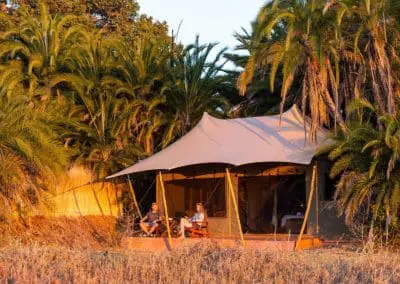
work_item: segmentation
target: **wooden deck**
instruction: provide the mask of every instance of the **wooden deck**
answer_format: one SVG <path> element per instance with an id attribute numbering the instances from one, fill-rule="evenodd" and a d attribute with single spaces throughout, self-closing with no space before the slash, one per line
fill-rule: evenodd
<path id="1" fill-rule="evenodd" d="M 124 249 L 134 251 L 147 251 L 158 252 L 181 248 L 198 244 L 202 242 L 211 242 L 225 248 L 235 248 L 243 246 L 239 238 L 229 237 L 197 238 L 189 238 L 183 239 L 172 238 L 172 248 L 169 246 L 167 238 L 155 237 L 127 237 L 122 239 L 121 244 Z M 286 235 L 280 234 L 276 235 L 256 234 L 245 234 L 245 248 L 270 251 L 274 252 L 279 251 L 293 251 L 297 237 L 296 235 Z M 308 249 L 322 246 L 322 241 L 318 238 L 313 236 L 305 235 L 300 244 L 300 249 Z"/>

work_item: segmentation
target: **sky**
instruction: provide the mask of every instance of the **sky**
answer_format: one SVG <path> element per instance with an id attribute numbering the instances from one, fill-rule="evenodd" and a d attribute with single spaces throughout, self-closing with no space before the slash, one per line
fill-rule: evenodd
<path id="1" fill-rule="evenodd" d="M 262 5 L 267 1 L 264 0 L 138 0 L 141 8 L 140 12 L 151 16 L 157 20 L 167 22 L 170 29 L 177 30 L 181 21 L 183 21 L 179 31 L 178 40 L 184 44 L 188 44 L 194 42 L 196 34 L 200 35 L 200 43 L 219 42 L 218 48 L 227 47 L 233 49 L 237 43 L 233 35 L 236 31 L 240 32 L 242 27 L 249 29 L 251 20 L 253 21 Z"/>

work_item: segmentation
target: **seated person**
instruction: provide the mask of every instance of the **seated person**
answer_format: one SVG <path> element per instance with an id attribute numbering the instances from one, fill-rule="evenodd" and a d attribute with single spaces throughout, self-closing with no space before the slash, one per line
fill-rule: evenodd
<path id="1" fill-rule="evenodd" d="M 180 236 L 181 238 L 185 238 L 185 228 L 191 228 L 193 227 L 193 223 L 201 224 L 201 222 L 203 222 L 205 218 L 204 208 L 202 204 L 203 203 L 197 203 L 196 206 L 196 213 L 190 218 L 182 218 L 180 224 Z"/>
<path id="2" fill-rule="evenodd" d="M 161 221 L 161 217 L 159 213 L 158 207 L 156 203 L 152 203 L 151 209 L 140 221 L 140 228 L 145 232 L 147 236 L 150 236 L 156 229 L 159 225 L 158 222 Z"/>

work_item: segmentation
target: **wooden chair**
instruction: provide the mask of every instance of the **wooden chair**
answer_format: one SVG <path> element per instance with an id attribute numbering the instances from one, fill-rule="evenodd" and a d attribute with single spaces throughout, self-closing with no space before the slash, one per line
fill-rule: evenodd
<path id="1" fill-rule="evenodd" d="M 208 224 L 208 217 L 206 213 L 204 213 L 204 221 L 202 222 L 193 222 L 193 227 L 191 228 L 185 228 L 185 231 L 188 232 L 190 238 L 197 238 L 210 237 L 209 229 Z"/>

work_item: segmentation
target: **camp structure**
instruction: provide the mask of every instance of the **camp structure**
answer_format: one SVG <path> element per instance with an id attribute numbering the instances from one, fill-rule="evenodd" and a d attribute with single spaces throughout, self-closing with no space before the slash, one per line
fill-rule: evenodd
<path id="1" fill-rule="evenodd" d="M 100 216 L 105 216 L 117 218 L 121 216 L 123 211 L 121 197 L 124 184 L 119 184 L 114 181 L 96 181 L 94 174 L 89 169 L 74 164 L 70 169 L 63 174 L 58 175 L 54 177 L 50 177 L 45 181 L 48 189 L 45 196 L 46 200 L 41 206 L 37 206 L 29 213 L 33 216 L 60 217 L 65 217 Z"/>
<path id="2" fill-rule="evenodd" d="M 180 217 L 193 214 L 197 202 L 203 203 L 207 211 L 210 236 L 216 239 L 237 239 L 243 244 L 252 239 L 262 239 L 283 237 L 284 241 L 310 238 L 314 241 L 316 236 L 340 234 L 343 228 L 328 200 L 331 190 L 327 184 L 328 161 L 314 158 L 320 147 L 328 143 L 326 130 L 319 128 L 314 139 L 310 139 L 306 136 L 310 127 L 308 120 L 302 116 L 297 107 L 293 107 L 281 115 L 228 119 L 217 119 L 205 113 L 199 123 L 188 133 L 170 146 L 148 158 L 128 168 L 109 177 L 109 179 L 124 175 L 134 175 L 142 172 L 157 171 L 156 193 L 157 201 L 164 215 L 170 217 Z"/>
<path id="3" fill-rule="evenodd" d="M 61 216 L 73 217 L 86 216 L 108 216 L 119 217 L 122 211 L 121 196 L 121 187 L 117 184 L 109 182 L 94 182 L 95 179 L 92 173 L 88 170 L 82 167 L 74 166 L 63 176 L 59 177 L 55 186 L 55 193 L 51 200 L 52 205 L 52 209 L 49 213 L 50 216 L 60 217 Z"/>

